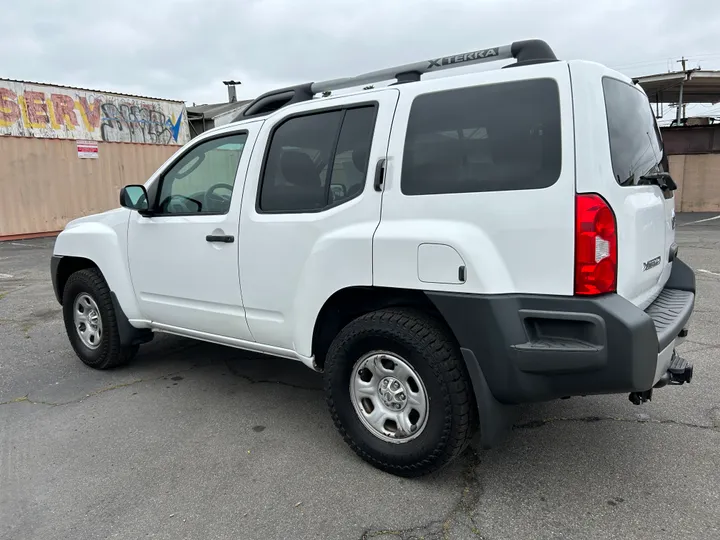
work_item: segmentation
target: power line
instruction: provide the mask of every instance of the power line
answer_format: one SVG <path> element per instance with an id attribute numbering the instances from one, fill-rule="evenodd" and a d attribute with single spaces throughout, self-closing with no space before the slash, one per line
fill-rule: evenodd
<path id="1" fill-rule="evenodd" d="M 667 65 L 668 61 L 672 59 L 670 56 L 662 59 L 652 60 L 646 60 L 622 65 L 608 66 L 614 69 L 622 69 L 641 66 L 665 63 Z M 708 53 L 688 55 L 686 60 L 693 61 L 698 59 L 705 60 L 712 58 L 720 58 L 720 52 L 711 52 Z"/>

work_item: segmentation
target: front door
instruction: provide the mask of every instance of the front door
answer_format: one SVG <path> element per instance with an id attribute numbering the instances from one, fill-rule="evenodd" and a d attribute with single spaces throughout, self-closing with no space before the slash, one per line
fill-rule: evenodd
<path id="1" fill-rule="evenodd" d="M 238 227 L 243 187 L 251 148 L 257 135 L 257 124 L 251 124 L 240 130 L 202 138 L 179 155 L 148 187 L 154 214 L 146 218 L 134 212 L 130 220 L 128 235 L 128 261 L 135 293 L 143 316 L 157 328 L 184 333 L 188 331 L 198 337 L 221 336 L 252 341 L 245 315 L 238 266 Z"/>

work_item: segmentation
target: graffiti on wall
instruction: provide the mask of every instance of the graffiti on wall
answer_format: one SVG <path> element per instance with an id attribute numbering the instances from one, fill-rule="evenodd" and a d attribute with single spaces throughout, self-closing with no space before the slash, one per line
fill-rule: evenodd
<path id="1" fill-rule="evenodd" d="M 74 139 L 171 145 L 183 145 L 190 139 L 184 103 L 147 99 L 75 89 L 0 80 L 0 135 L 28 137 Z"/>

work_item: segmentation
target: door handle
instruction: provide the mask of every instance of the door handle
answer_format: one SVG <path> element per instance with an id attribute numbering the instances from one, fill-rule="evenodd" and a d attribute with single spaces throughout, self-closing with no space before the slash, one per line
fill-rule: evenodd
<path id="1" fill-rule="evenodd" d="M 234 236 L 230 235 L 206 235 L 206 242 L 234 243 Z"/>
<path id="2" fill-rule="evenodd" d="M 386 159 L 382 158 L 378 160 L 375 171 L 374 182 L 374 189 L 379 192 L 382 191 L 382 187 L 384 180 L 385 167 Z"/>

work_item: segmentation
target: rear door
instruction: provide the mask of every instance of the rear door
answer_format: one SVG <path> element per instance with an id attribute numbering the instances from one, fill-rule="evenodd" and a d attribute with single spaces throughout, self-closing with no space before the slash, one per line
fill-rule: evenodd
<path id="1" fill-rule="evenodd" d="M 315 319 L 324 302 L 337 291 L 347 287 L 372 284 L 372 236 L 380 221 L 381 195 L 373 186 L 377 164 L 385 161 L 393 116 L 399 93 L 396 87 L 349 96 L 323 98 L 285 108 L 267 118 L 259 135 L 250 165 L 242 206 L 240 229 L 240 272 L 248 324 L 255 339 L 276 354 L 287 355 L 290 350 L 309 358 Z"/>
<path id="2" fill-rule="evenodd" d="M 619 74 L 607 70 L 594 76 L 596 90 L 590 93 L 601 93 L 602 100 L 596 114 L 587 115 L 576 109 L 578 123 L 595 117 L 594 126 L 588 129 L 598 130 L 598 141 L 601 136 L 606 140 L 586 152 L 595 152 L 595 157 L 607 162 L 590 171 L 582 165 L 590 161 L 582 148 L 578 148 L 578 191 L 598 192 L 608 201 L 616 216 L 618 235 L 618 293 L 642 308 L 650 304 L 662 289 L 671 271 L 670 251 L 675 237 L 674 191 L 664 191 L 657 185 L 647 185 L 650 175 L 668 171 L 661 136 L 647 98 L 643 91 L 629 80 Z M 576 97 L 581 93 L 577 87 L 573 89 Z M 587 127 L 579 126 L 580 133 Z"/>

